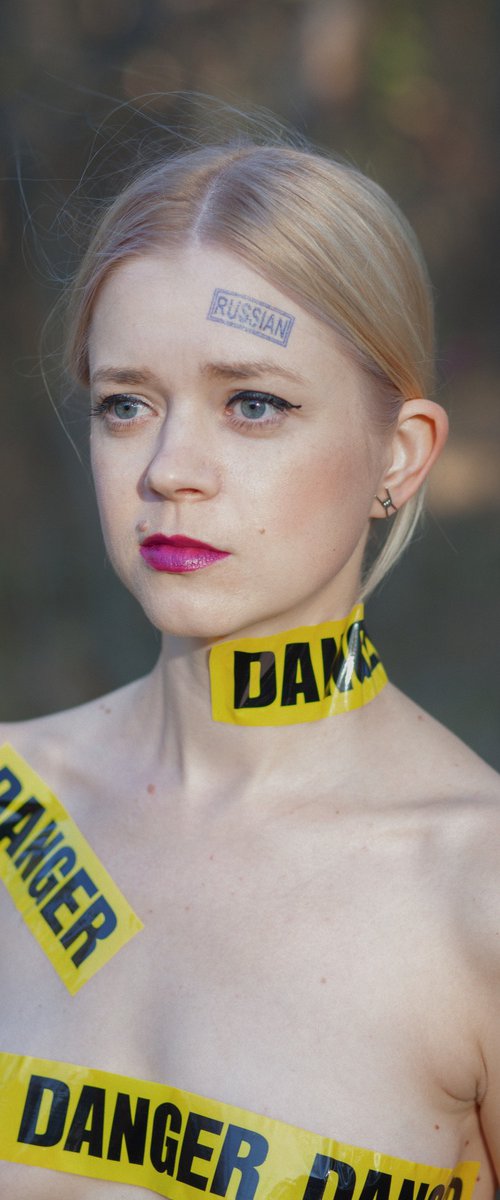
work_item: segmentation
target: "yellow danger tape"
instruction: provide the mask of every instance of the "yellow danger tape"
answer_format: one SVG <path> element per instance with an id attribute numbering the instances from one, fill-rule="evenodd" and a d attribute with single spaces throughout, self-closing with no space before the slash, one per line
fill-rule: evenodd
<path id="1" fill-rule="evenodd" d="M 0 1157 L 10 1162 L 24 1163 L 81 1176 L 139 1186 L 171 1200 L 200 1200 L 200 1193 L 235 1200 L 355 1200 L 470 1200 L 480 1164 L 466 1161 L 451 1169 L 426 1166 L 340 1143 L 266 1117 L 153 1082 L 147 1082 L 84 1067 L 4 1053 L 0 1055 Z"/>
<path id="2" fill-rule="evenodd" d="M 250 726 L 285 725 L 313 721 L 361 707 L 375 698 L 387 683 L 387 676 L 376 651 L 365 630 L 363 605 L 358 603 L 345 620 L 325 622 L 316 626 L 304 626 L 261 638 L 248 638 L 220 643 L 211 649 L 209 660 L 213 720 Z"/>
<path id="3" fill-rule="evenodd" d="M 11 746 L 5 745 L 0 748 L 0 875 L 15 905 L 70 993 L 74 994 L 143 926 L 69 814 L 43 781 Z"/>

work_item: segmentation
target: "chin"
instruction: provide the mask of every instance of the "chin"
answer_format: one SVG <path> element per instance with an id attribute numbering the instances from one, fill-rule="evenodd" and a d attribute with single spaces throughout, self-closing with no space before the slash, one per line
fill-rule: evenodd
<path id="1" fill-rule="evenodd" d="M 273 596 L 269 581 L 262 581 L 262 585 L 252 593 L 247 580 L 237 589 L 226 590 L 219 586 L 197 590 L 186 586 L 183 579 L 181 587 L 173 586 L 162 587 L 144 586 L 144 580 L 136 581 L 134 587 L 128 580 L 128 587 L 139 603 L 147 619 L 161 634 L 182 639 L 190 638 L 210 643 L 223 639 L 264 636 L 303 625 L 315 624 L 330 617 L 332 609 L 331 597 L 325 596 L 323 587 L 318 592 L 291 594 L 290 588 L 283 594 L 276 588 Z M 348 607 L 339 615 L 347 615 Z"/>
<path id="2" fill-rule="evenodd" d="M 294 621 L 289 619 L 290 615 L 280 609 L 273 613 L 266 607 L 260 611 L 255 608 L 251 611 L 225 601 L 220 597 L 211 603 L 207 599 L 198 606 L 184 603 L 174 602 L 160 606 L 156 603 L 141 603 L 146 617 L 161 634 L 181 638 L 192 638 L 208 643 L 213 643 L 222 639 L 230 640 L 243 637 L 264 636 L 302 623 L 300 619 Z"/>
<path id="3" fill-rule="evenodd" d="M 224 603 L 224 599 L 219 592 L 212 591 L 212 595 L 190 594 L 182 579 L 180 589 L 176 585 L 175 577 L 153 576 L 151 583 L 130 573 L 114 564 L 115 570 L 121 581 L 140 606 L 149 623 L 162 634 L 183 638 L 197 638 L 205 641 L 226 636 L 228 629 L 232 624 L 229 610 L 231 606 Z"/>
<path id="4" fill-rule="evenodd" d="M 142 607 L 146 617 L 161 634 L 181 638 L 192 638 L 207 642 L 215 641 L 221 638 L 236 636 L 243 625 L 247 623 L 244 616 L 237 618 L 219 603 L 214 609 L 210 604 L 204 603 L 198 612 L 191 606 L 173 603 L 159 611 L 158 605 L 142 603 Z"/>
<path id="5" fill-rule="evenodd" d="M 214 611 L 209 604 L 204 604 L 203 611 L 195 612 L 180 611 L 180 607 L 172 605 L 169 611 L 158 612 L 158 607 L 142 605 L 145 615 L 154 627 L 163 635 L 176 637 L 180 639 L 196 639 L 202 642 L 211 644 L 221 640 L 230 640 L 246 637 L 260 637 L 283 630 L 301 622 L 289 621 L 284 613 L 270 614 L 267 610 L 261 613 L 235 612 L 231 610 L 229 605 L 225 608 L 219 604 Z"/>

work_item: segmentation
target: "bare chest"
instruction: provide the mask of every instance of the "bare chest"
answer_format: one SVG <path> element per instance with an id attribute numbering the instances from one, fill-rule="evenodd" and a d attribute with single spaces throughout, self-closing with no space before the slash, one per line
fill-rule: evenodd
<path id="1" fill-rule="evenodd" d="M 135 822 L 130 815 L 117 838 L 115 821 L 101 823 L 95 834 L 104 860 L 145 927 L 73 997 L 68 995 L 41 949 L 5 895 L 2 900 L 6 953 L 2 978 L 2 1047 L 8 1050 L 165 1082 L 344 1140 L 413 1159 L 447 1164 L 478 1152 L 463 1144 L 478 1138 L 477 1124 L 468 1107 L 449 1099 L 466 1087 L 471 1064 L 466 1051 L 457 1060 L 456 1045 L 464 1046 L 463 1009 L 441 988 L 437 962 L 444 975 L 457 969 L 432 903 L 418 883 L 413 863 L 360 839 L 316 830 L 313 835 L 297 830 L 280 837 L 274 825 L 257 829 L 215 823 L 212 831 L 160 822 L 153 830 L 145 813 Z"/>

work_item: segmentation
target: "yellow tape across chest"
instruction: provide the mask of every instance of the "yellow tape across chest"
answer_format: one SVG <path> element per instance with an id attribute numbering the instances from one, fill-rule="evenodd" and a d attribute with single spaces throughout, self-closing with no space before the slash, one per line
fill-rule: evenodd
<path id="1" fill-rule="evenodd" d="M 427 1166 L 349 1146 L 263 1116 L 156 1083 L 68 1064 L 0 1053 L 0 1158 L 91 1178 L 140 1186 L 170 1200 L 200 1200 L 200 1195 L 243 1200 L 470 1200 L 479 1163 L 461 1163 L 451 1170 Z"/>
<path id="2" fill-rule="evenodd" d="M 143 926 L 69 814 L 43 781 L 9 745 L 0 748 L 0 875 L 17 909 L 69 991 L 74 994 Z"/>
<path id="3" fill-rule="evenodd" d="M 277 726 L 313 721 L 362 707 L 375 698 L 387 683 L 387 676 L 376 651 L 365 630 L 363 604 L 358 604 L 344 620 L 327 622 L 314 626 L 303 626 L 273 635 L 222 642 L 210 649 L 209 664 L 213 720 L 221 722 L 253 726 Z"/>

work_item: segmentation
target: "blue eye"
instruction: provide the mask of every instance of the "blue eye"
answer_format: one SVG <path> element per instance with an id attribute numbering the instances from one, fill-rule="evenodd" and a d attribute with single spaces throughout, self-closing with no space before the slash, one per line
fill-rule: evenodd
<path id="1" fill-rule="evenodd" d="M 91 409 L 92 415 L 104 417 L 107 416 L 112 420 L 121 423 L 131 422 L 139 415 L 141 410 L 144 406 L 143 402 L 137 398 L 133 396 L 125 394 L 116 394 L 100 399 Z"/>
<path id="2" fill-rule="evenodd" d="M 245 390 L 232 397 L 228 405 L 236 424 L 237 420 L 240 426 L 252 423 L 258 425 L 268 425 L 277 423 L 289 410 L 301 407 L 272 394 L 250 390 Z"/>
<path id="3" fill-rule="evenodd" d="M 254 420 L 266 415 L 268 408 L 270 404 L 270 400 L 260 397 L 246 397 L 239 400 L 241 414 L 247 418 Z"/>
<path id="4" fill-rule="evenodd" d="M 109 397 L 110 402 L 109 406 L 113 413 L 118 419 L 126 421 L 132 419 L 136 416 L 140 403 L 136 398 L 125 396 Z"/>

